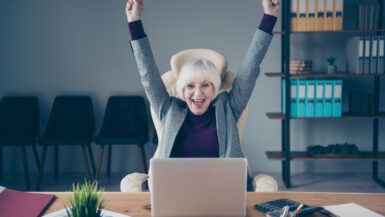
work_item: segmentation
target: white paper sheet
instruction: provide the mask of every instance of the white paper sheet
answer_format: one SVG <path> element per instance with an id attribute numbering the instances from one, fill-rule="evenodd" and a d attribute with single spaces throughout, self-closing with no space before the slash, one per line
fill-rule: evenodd
<path id="1" fill-rule="evenodd" d="M 346 204 L 334 205 L 328 206 L 324 206 L 325 209 L 341 217 L 385 217 L 364 207 L 354 203 L 348 203 Z"/>

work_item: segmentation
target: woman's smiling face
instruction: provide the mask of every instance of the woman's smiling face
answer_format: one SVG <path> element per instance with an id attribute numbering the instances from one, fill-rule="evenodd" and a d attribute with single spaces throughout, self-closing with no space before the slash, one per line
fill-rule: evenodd
<path id="1" fill-rule="evenodd" d="M 213 85 L 211 82 L 204 80 L 206 81 L 194 81 L 187 83 L 183 89 L 183 92 L 184 98 L 191 112 L 196 115 L 201 115 L 205 113 L 210 105 L 210 104 L 213 99 L 215 90 Z"/>

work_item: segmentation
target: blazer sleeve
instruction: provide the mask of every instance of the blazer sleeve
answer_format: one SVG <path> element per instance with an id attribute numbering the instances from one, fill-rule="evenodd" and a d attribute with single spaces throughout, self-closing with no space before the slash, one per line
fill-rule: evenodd
<path id="1" fill-rule="evenodd" d="M 148 38 L 147 37 L 136 40 L 130 42 L 131 46 L 138 68 L 141 79 L 141 82 L 145 90 L 146 95 L 149 101 L 152 108 L 160 121 L 162 122 L 170 106 L 171 102 L 171 98 L 168 93 L 159 73 L 158 67 L 155 62 Z"/>
<path id="2" fill-rule="evenodd" d="M 257 29 L 253 37 L 245 56 L 244 57 L 242 62 L 241 67 L 236 76 L 233 83 L 231 91 L 229 93 L 229 102 L 235 116 L 237 121 L 238 120 L 246 106 L 249 100 L 253 90 L 255 86 L 256 81 L 260 72 L 260 65 L 266 53 L 271 41 L 273 36 L 259 29 Z"/>

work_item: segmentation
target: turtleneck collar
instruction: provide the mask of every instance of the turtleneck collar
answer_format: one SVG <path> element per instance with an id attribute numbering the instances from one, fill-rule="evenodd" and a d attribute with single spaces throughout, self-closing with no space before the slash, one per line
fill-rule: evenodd
<path id="1" fill-rule="evenodd" d="M 193 113 L 192 112 L 189 108 L 187 108 L 189 116 L 194 119 L 199 119 L 199 120 L 203 119 L 207 119 L 207 118 L 212 116 L 214 112 L 214 108 L 213 105 L 210 104 L 210 105 L 206 111 L 204 111 L 206 112 L 200 115 L 196 115 Z"/>

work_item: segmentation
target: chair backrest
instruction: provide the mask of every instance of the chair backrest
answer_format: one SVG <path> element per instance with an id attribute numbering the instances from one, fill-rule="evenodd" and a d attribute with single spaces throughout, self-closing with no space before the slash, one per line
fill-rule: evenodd
<path id="1" fill-rule="evenodd" d="M 190 49 L 179 52 L 172 57 L 170 62 L 171 70 L 162 75 L 162 79 L 170 96 L 178 97 L 176 91 L 176 81 L 180 70 L 184 64 L 191 59 L 198 58 L 204 58 L 208 59 L 214 63 L 219 70 L 222 82 L 218 94 L 224 91 L 230 91 L 232 87 L 233 82 L 235 78 L 235 74 L 233 72 L 227 71 L 227 61 L 226 57 L 222 54 L 218 52 L 208 49 Z M 248 103 L 237 123 L 239 134 L 239 138 L 242 139 L 242 134 L 246 121 L 249 109 L 249 103 Z M 151 114 L 158 137 L 158 141 L 161 141 L 163 127 L 162 127 L 161 123 L 155 114 L 151 107 Z M 158 155 L 158 148 L 153 157 L 156 158 Z"/>
<path id="2" fill-rule="evenodd" d="M 103 127 L 100 131 L 106 132 L 127 134 L 128 135 L 142 134 L 148 137 L 148 120 L 146 110 L 145 102 L 143 97 L 139 96 L 112 96 L 108 100 L 104 117 L 103 123 Z"/>
<path id="3" fill-rule="evenodd" d="M 57 96 L 54 101 L 51 111 L 48 124 L 45 132 L 60 135 L 72 135 L 82 133 L 93 134 L 95 130 L 95 124 L 93 108 L 92 101 L 89 96 Z"/>
<path id="4" fill-rule="evenodd" d="M 39 107 L 38 102 L 38 98 L 33 96 L 23 97 L 14 97 L 9 96 L 7 97 L 3 97 L 0 103 L 0 134 L 7 135 L 33 135 L 37 136 L 40 126 Z"/>

